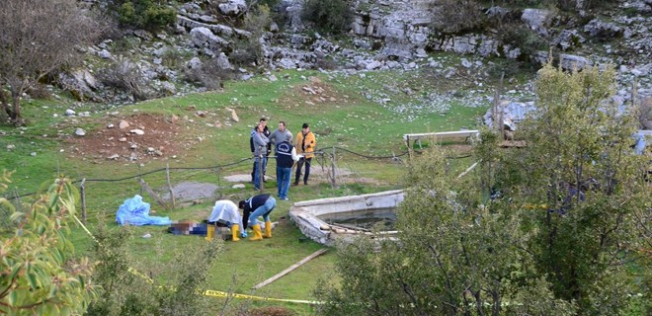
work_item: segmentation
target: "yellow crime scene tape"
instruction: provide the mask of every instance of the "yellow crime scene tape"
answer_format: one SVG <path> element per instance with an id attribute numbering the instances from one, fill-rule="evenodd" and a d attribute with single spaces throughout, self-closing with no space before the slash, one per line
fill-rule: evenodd
<path id="1" fill-rule="evenodd" d="M 228 298 L 247 299 L 259 301 L 278 302 L 301 304 L 310 304 L 308 305 L 322 304 L 322 302 L 305 300 L 285 299 L 272 298 L 266 297 L 243 294 L 223 292 L 224 291 L 206 290 L 202 292 L 202 295 L 218 298 Z M 151 278 L 144 274 L 131 267 L 129 267 L 127 271 L 151 284 L 155 283 Z M 76 221 L 83 229 L 95 242 L 99 243 L 99 242 L 86 226 L 80 221 L 76 215 L 72 215 Z"/>

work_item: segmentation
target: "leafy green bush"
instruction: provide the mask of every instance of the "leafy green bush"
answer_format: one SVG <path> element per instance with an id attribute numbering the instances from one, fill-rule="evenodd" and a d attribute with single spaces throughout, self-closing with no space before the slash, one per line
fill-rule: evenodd
<path id="1" fill-rule="evenodd" d="M 152 30 L 157 30 L 173 24 L 176 20 L 176 11 L 172 8 L 168 8 L 161 5 L 150 0 L 120 0 L 116 2 L 118 19 L 123 26 L 129 26 Z"/>
<path id="2" fill-rule="evenodd" d="M 303 13 L 303 19 L 314 23 L 318 30 L 326 33 L 335 34 L 340 34 L 346 32 L 350 27 L 352 19 L 352 13 L 349 2 L 345 0 L 332 0 L 328 1 L 318 0 L 308 0 L 304 2 Z"/>
<path id="3" fill-rule="evenodd" d="M 249 65 L 254 64 L 258 65 L 262 63 L 264 58 L 263 48 L 260 39 L 264 34 L 265 30 L 272 22 L 270 15 L 270 10 L 268 6 L 263 4 L 264 5 L 258 5 L 254 10 L 250 10 L 244 19 L 244 28 L 251 32 L 251 36 L 240 40 L 235 43 L 234 50 L 230 56 L 232 62 L 238 65 Z"/>
<path id="4" fill-rule="evenodd" d="M 13 235 L 4 235 L 0 243 L 0 290 L 0 314 L 19 315 L 72 315 L 84 310 L 95 295 L 95 291 L 91 285 L 90 280 L 94 265 L 87 257 L 75 257 L 75 250 L 71 242 L 70 222 L 75 213 L 75 201 L 71 193 L 73 186 L 68 179 L 59 178 L 52 182 L 45 194 L 38 196 L 36 201 L 25 210 L 13 210 L 11 221 L 17 223 Z M 0 175 L 0 194 L 6 189 L 11 174 L 5 172 Z M 14 207 L 5 199 L 0 197 L 0 206 L 11 209 Z"/>

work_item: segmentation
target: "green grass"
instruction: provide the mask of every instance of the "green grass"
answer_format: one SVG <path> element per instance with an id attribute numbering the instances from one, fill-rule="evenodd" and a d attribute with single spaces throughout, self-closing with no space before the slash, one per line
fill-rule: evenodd
<path id="1" fill-rule="evenodd" d="M 409 122 L 404 121 L 390 106 L 413 101 L 430 91 L 433 79 L 422 72 L 371 72 L 366 77 L 337 75 L 332 80 L 316 72 L 285 71 L 274 74 L 280 79 L 274 83 L 261 78 L 243 82 L 227 82 L 225 92 L 211 92 L 149 101 L 95 114 L 88 118 L 63 118 L 64 109 L 77 105 L 76 111 L 93 110 L 99 105 L 86 104 L 80 105 L 67 98 L 59 100 L 36 100 L 25 104 L 24 111 L 30 123 L 26 129 L 0 128 L 5 135 L 0 137 L 0 165 L 7 170 L 15 170 L 12 188 L 21 194 L 36 190 L 59 172 L 73 179 L 108 179 L 119 178 L 163 167 L 205 167 L 227 163 L 249 156 L 249 132 L 260 116 L 270 118 L 270 128 L 275 128 L 278 120 L 286 121 L 290 130 L 296 134 L 303 122 L 308 122 L 317 136 L 318 147 L 338 146 L 369 155 L 389 155 L 402 153 L 405 149 L 402 139 L 404 133 L 444 131 L 475 127 L 477 117 L 483 115 L 487 108 L 470 108 L 455 103 L 446 114 L 425 114 Z M 71 159 L 65 141 L 76 127 L 83 127 L 89 133 L 104 127 L 108 121 L 107 112 L 119 111 L 122 118 L 138 113 L 154 113 L 166 116 L 189 116 L 195 123 L 182 122 L 180 141 L 189 141 L 201 136 L 205 140 L 186 149 L 178 159 L 163 159 L 144 162 L 142 168 L 133 163 Z M 226 291 L 232 284 L 232 275 L 237 279 L 234 290 L 239 293 L 249 293 L 252 286 L 270 277 L 322 247 L 311 241 L 305 241 L 301 233 L 288 219 L 290 202 L 280 201 L 271 218 L 282 222 L 274 233 L 274 238 L 255 243 L 244 240 L 238 243 L 226 242 L 212 267 L 208 289 Z M 386 160 L 368 160 L 338 151 L 337 166 L 353 172 L 350 180 L 333 188 L 327 183 L 290 187 L 291 202 L 325 197 L 368 193 L 400 188 L 404 165 Z M 332 271 L 335 255 L 331 251 L 255 293 L 269 297 L 295 299 L 312 299 L 312 291 L 319 277 Z M 140 269 L 146 270 L 150 261 L 157 260 L 155 246 L 158 242 L 171 255 L 175 250 L 192 251 L 205 243 L 203 237 L 166 235 L 161 227 L 132 227 L 132 237 L 129 241 L 130 256 L 138 259 Z M 98 220 L 114 223 L 116 210 L 122 202 L 140 191 L 135 179 L 122 182 L 87 182 L 88 226 L 92 232 Z M 244 191 L 232 188 L 222 177 L 232 174 L 249 174 L 251 167 L 250 161 L 236 166 L 218 170 L 174 171 L 171 178 L 174 183 L 185 181 L 209 182 L 217 184 L 223 197 L 237 200 L 256 194 L 249 183 Z M 169 216 L 174 220 L 201 220 L 207 218 L 213 201 L 202 201 L 195 205 L 166 210 L 151 202 L 155 215 Z M 363 96 L 371 89 L 383 89 L 382 85 L 408 86 L 417 93 L 411 96 L 400 92 L 386 92 L 393 101 L 385 108 L 367 99 Z M 315 76 L 327 83 L 326 102 L 309 105 L 305 101 L 314 99 L 301 91 L 301 87 L 312 84 L 301 76 Z M 74 229 L 72 238 L 79 254 L 88 254 L 92 241 L 81 229 Z M 156 173 L 143 178 L 153 187 L 165 191 L 165 173 Z M 229 122 L 230 114 L 226 107 L 235 109 L 241 121 L 221 128 L 207 127 L 205 123 Z M 451 173 L 462 170 L 474 163 L 469 159 L 452 161 Z M 283 305 L 304 315 L 311 309 L 290 304 L 257 303 L 255 305 Z M 216 114 L 210 120 L 196 117 L 190 107 Z M 268 175 L 274 175 L 274 163 L 270 162 Z M 265 184 L 275 193 L 274 181 Z M 17 147 L 11 151 L 5 149 L 10 143 Z M 147 233 L 154 235 L 151 239 L 140 238 Z M 111 229 L 122 229 L 115 224 L 110 224 Z M 152 201 L 145 193 L 145 201 Z"/>

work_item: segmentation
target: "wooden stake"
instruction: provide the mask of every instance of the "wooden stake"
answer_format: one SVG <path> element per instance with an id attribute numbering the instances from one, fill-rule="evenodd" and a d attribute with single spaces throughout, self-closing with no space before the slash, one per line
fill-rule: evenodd
<path id="1" fill-rule="evenodd" d="M 85 225 L 87 217 L 86 202 L 86 195 L 85 184 L 86 178 L 83 178 L 80 185 L 81 202 L 82 214 L 81 213 L 82 219 L 82 221 Z"/>
<path id="2" fill-rule="evenodd" d="M 478 162 L 476 162 L 467 169 L 457 177 L 458 179 L 464 176 L 474 169 L 478 164 Z"/>
<path id="3" fill-rule="evenodd" d="M 173 210 L 175 207 L 175 198 L 173 188 L 171 184 L 170 175 L 170 171 L 169 164 L 167 164 L 166 167 L 166 178 L 168 186 L 170 197 L 171 205 Z"/>
<path id="4" fill-rule="evenodd" d="M 336 173 L 335 166 L 335 162 L 336 156 L 335 147 L 334 145 L 332 149 L 331 164 L 332 174 L 331 183 L 333 188 L 335 188 L 336 184 L 336 178 L 335 180 Z"/>
<path id="5" fill-rule="evenodd" d="M 320 249 L 314 253 L 298 262 L 294 264 L 288 268 L 268 279 L 254 286 L 253 289 L 256 290 L 261 288 L 275 281 L 288 274 L 302 265 L 319 256 L 326 252 L 329 249 Z"/>
<path id="6" fill-rule="evenodd" d="M 264 164 L 263 163 L 264 156 L 262 152 L 263 148 L 263 146 L 261 146 L 261 153 L 259 159 L 259 175 L 260 179 L 259 184 L 260 193 L 263 193 L 264 189 L 264 183 L 265 177 L 263 169 Z"/>
<path id="7" fill-rule="evenodd" d="M 406 137 L 406 141 L 408 153 L 408 157 L 411 162 L 413 155 L 411 144 L 410 137 L 408 134 Z"/>

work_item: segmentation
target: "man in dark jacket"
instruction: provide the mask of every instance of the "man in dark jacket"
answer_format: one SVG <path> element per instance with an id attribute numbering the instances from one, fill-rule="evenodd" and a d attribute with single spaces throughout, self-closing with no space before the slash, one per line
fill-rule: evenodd
<path id="1" fill-rule="evenodd" d="M 269 216 L 276 205 L 276 200 L 269 194 L 261 194 L 239 202 L 239 208 L 243 210 L 243 223 L 244 227 L 243 231 L 245 231 L 250 225 L 255 235 L 248 240 L 254 241 L 258 241 L 264 238 L 271 238 L 272 224 Z M 261 215 L 265 221 L 265 234 L 262 234 L 261 227 L 257 220 Z"/>
<path id="2" fill-rule="evenodd" d="M 296 153 L 296 148 L 290 143 L 291 137 L 291 133 L 290 136 L 285 138 L 285 140 L 276 144 L 275 148 L 277 167 L 276 166 L 277 174 L 278 197 L 282 200 L 288 200 L 287 196 L 290 184 L 292 168 L 295 162 L 299 161 L 300 157 Z"/>

